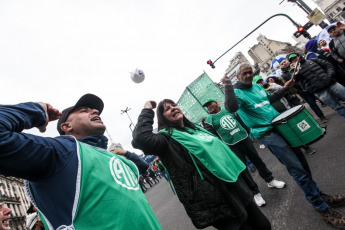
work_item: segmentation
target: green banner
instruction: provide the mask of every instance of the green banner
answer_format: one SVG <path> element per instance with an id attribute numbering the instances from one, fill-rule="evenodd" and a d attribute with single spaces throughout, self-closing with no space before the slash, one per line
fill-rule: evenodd
<path id="1" fill-rule="evenodd" d="M 182 110 L 185 116 L 191 121 L 195 123 L 200 123 L 203 117 L 208 117 L 207 109 L 201 106 L 207 101 L 206 100 L 210 98 L 214 99 L 217 101 L 221 101 L 222 105 L 224 102 L 224 92 L 220 89 L 221 85 L 215 84 L 205 72 L 201 75 L 190 84 L 186 88 L 177 103 Z"/>

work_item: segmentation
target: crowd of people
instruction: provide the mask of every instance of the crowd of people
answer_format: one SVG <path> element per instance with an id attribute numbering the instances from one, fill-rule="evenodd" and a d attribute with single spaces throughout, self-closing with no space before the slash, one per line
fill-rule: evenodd
<path id="1" fill-rule="evenodd" d="M 212 226 L 218 229 L 271 229 L 270 222 L 260 209 L 266 202 L 246 166 L 247 158 L 253 163 L 268 187 L 280 189 L 284 192 L 285 182 L 276 179 L 260 157 L 252 142 L 260 142 L 279 160 L 300 188 L 304 196 L 325 221 L 340 229 L 345 229 L 345 215 L 335 208 L 345 206 L 345 198 L 340 195 L 330 195 L 322 192 L 314 180 L 306 158 L 300 147 L 292 147 L 272 125 L 272 120 L 282 112 L 300 104 L 297 94 L 306 101 L 319 117 L 321 123 L 327 123 L 327 119 L 316 103 L 317 100 L 334 109 L 336 113 L 345 118 L 345 108 L 342 103 L 345 99 L 344 73 L 345 43 L 344 24 L 338 23 L 327 30 L 333 39 L 327 48 L 323 41 L 309 41 L 306 45 L 306 54 L 290 53 L 280 65 L 284 74 L 282 78 L 268 77 L 269 87 L 263 87 L 263 79 L 254 75 L 252 67 L 245 63 L 240 64 L 236 72 L 237 82 L 233 85 L 227 77 L 223 77 L 225 100 L 221 107 L 215 99 L 209 99 L 203 103 L 209 113 L 202 126 L 192 123 L 173 100 L 165 99 L 158 103 L 151 101 L 146 102 L 133 132 L 132 146 L 146 153 L 160 157 L 149 165 L 136 154 L 125 150 L 121 145 L 112 145 L 108 148 L 108 139 L 103 135 L 106 128 L 100 116 L 104 107 L 103 101 L 94 94 L 85 94 L 72 106 L 60 111 L 49 104 L 28 102 L 15 105 L 0 105 L 0 173 L 6 176 L 13 176 L 25 179 L 28 193 L 35 210 L 28 219 L 29 229 L 57 229 L 61 230 L 80 229 L 162 229 L 144 194 L 147 185 L 151 187 L 164 177 L 168 181 L 196 228 Z M 61 136 L 54 138 L 44 137 L 21 132 L 35 126 L 43 133 L 50 121 L 58 120 L 57 129 Z M 8 230 L 11 210 L 0 203 L 0 230 Z M 158 124 L 158 133 L 152 132 L 156 108 Z M 314 150 L 306 146 L 306 153 L 313 154 Z"/>
<path id="2" fill-rule="evenodd" d="M 139 179 L 139 183 L 143 192 L 145 193 L 148 189 L 148 185 L 151 188 L 155 185 L 159 183 L 159 179 L 165 178 L 164 179 L 169 182 L 170 180 L 168 176 L 165 171 L 165 167 L 164 166 L 158 158 L 157 160 L 155 160 L 149 164 L 149 167 L 145 173 L 140 174 Z"/>

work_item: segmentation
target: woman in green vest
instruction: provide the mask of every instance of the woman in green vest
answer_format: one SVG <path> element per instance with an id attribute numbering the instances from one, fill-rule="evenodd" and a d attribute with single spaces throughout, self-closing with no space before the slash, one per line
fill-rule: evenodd
<path id="1" fill-rule="evenodd" d="M 250 188 L 252 181 L 243 174 L 245 166 L 237 156 L 218 138 L 204 129 L 190 122 L 183 114 L 180 108 L 171 99 L 166 99 L 159 103 L 157 111 L 159 133 L 153 133 L 154 113 L 153 109 L 156 108 L 156 102 L 152 101 L 146 102 L 133 133 L 133 147 L 141 149 L 145 152 L 159 156 L 170 176 L 173 188 L 196 228 L 204 228 L 210 226 L 220 229 L 271 229 L 271 224 L 253 201 L 253 192 Z"/>

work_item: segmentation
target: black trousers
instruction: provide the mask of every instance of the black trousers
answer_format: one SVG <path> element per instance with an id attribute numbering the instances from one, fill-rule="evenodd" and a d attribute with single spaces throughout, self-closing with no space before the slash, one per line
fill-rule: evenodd
<path id="1" fill-rule="evenodd" d="M 315 113 L 319 118 L 324 117 L 325 117 L 323 113 L 319 107 L 316 102 L 316 98 L 315 95 L 306 91 L 305 92 L 301 92 L 300 95 L 309 105 L 310 107 Z"/>
<path id="2" fill-rule="evenodd" d="M 248 136 L 247 138 L 241 141 L 234 145 L 230 146 L 230 148 L 244 163 L 246 162 L 245 158 L 245 154 L 249 159 L 253 164 L 254 164 L 258 171 L 260 176 L 264 179 L 267 183 L 273 180 L 274 178 L 271 171 L 268 169 L 256 150 Z"/>
<path id="3" fill-rule="evenodd" d="M 220 230 L 259 230 L 269 230 L 271 229 L 271 225 L 268 219 L 267 218 L 261 211 L 254 202 L 252 202 L 246 207 L 247 215 L 247 219 L 238 227 L 237 228 L 235 223 L 235 226 L 233 221 L 226 222 L 228 221 L 225 220 L 212 225 L 216 228 Z"/>

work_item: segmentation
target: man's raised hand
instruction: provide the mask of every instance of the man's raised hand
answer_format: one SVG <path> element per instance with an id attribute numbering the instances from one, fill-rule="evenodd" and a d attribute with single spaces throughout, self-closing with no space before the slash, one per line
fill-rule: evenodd
<path id="1" fill-rule="evenodd" d="M 54 107 L 47 103 L 39 102 L 40 106 L 41 105 L 45 112 L 46 116 L 46 123 L 43 125 L 36 128 L 38 128 L 41 133 L 42 131 L 42 133 L 46 131 L 46 128 L 49 122 L 52 121 L 56 120 L 60 118 L 62 114 L 61 113 L 59 110 L 54 108 Z"/>

